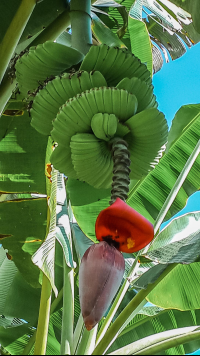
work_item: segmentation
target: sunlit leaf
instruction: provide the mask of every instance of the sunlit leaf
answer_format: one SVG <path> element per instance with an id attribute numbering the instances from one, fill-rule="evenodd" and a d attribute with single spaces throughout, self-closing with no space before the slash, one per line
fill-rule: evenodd
<path id="1" fill-rule="evenodd" d="M 199 18 L 200 5 L 198 0 L 191 0 L 193 1 L 188 0 L 184 1 L 180 0 L 169 0 L 173 3 L 178 6 L 179 6 L 188 12 L 192 15 L 193 23 L 195 30 L 199 33 L 200 33 L 200 29 Z"/>
<path id="2" fill-rule="evenodd" d="M 136 56 L 141 60 L 141 62 L 146 64 L 148 69 L 152 76 L 153 69 L 152 46 L 147 28 L 144 22 L 140 20 L 138 20 L 132 17 L 130 12 L 129 19 L 129 29 L 132 53 Z M 141 45 L 142 42 L 142 47 Z"/>
<path id="3" fill-rule="evenodd" d="M 195 262 L 189 265 L 179 265 L 168 274 L 154 289 L 147 297 L 148 301 L 163 308 L 172 308 L 182 310 L 189 310 L 200 309 L 199 293 L 200 293 L 199 279 L 200 269 L 200 263 Z"/>

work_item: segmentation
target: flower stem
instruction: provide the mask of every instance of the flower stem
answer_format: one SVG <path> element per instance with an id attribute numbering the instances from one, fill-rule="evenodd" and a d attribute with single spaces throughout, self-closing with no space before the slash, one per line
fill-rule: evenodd
<path id="1" fill-rule="evenodd" d="M 112 146 L 112 150 L 114 166 L 113 171 L 113 180 L 111 194 L 111 198 L 110 205 L 114 203 L 117 198 L 119 198 L 125 202 L 128 196 L 130 180 L 129 176 L 130 172 L 130 155 L 126 141 L 120 138 L 114 138 L 112 142 L 111 141 Z"/>
<path id="2" fill-rule="evenodd" d="M 74 271 L 72 268 L 68 267 L 66 263 L 65 258 L 63 258 L 64 270 L 64 278 L 63 299 L 63 312 L 62 325 L 61 346 L 61 355 L 68 355 L 72 354 L 73 350 L 73 335 L 74 313 Z"/>
<path id="3" fill-rule="evenodd" d="M 45 355 L 47 342 L 48 330 L 50 313 L 51 301 L 51 297 L 52 289 L 51 284 L 49 280 L 46 276 L 47 275 L 43 274 L 42 290 L 41 294 L 40 309 L 38 323 L 37 329 L 36 338 L 35 348 L 34 355 Z"/>

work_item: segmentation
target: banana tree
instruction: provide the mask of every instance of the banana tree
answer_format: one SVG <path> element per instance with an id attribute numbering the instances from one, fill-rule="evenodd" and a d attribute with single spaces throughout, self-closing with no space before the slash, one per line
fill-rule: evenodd
<path id="1" fill-rule="evenodd" d="M 164 114 L 158 111 L 152 84 L 152 75 L 162 68 L 162 51 L 167 61 L 167 50 L 173 60 L 184 54 L 187 47 L 197 43 L 200 37 L 195 10 L 189 6 L 189 0 L 180 8 L 178 2 L 142 0 L 106 1 L 73 0 L 69 3 L 62 1 L 10 0 L 1 4 L 0 71 L 0 148 L 1 152 L 0 189 L 1 193 L 0 216 L 1 220 L 0 241 L 3 245 L 0 249 L 0 343 L 6 351 L 12 354 L 156 354 L 183 354 L 191 352 L 200 347 L 198 287 L 199 271 L 199 212 L 176 219 L 160 232 L 160 224 L 183 209 L 188 197 L 200 187 L 199 167 L 200 105 L 189 105 L 181 108 L 176 114 L 169 134 Z"/>

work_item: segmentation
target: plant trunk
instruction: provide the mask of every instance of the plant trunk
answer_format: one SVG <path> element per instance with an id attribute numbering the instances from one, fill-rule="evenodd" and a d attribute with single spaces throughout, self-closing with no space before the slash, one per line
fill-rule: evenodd
<path id="1" fill-rule="evenodd" d="M 92 44 L 91 20 L 91 0 L 71 0 L 70 15 L 71 19 L 72 35 L 72 46 L 84 54 L 87 54 Z"/>
<path id="2" fill-rule="evenodd" d="M 1 60 L 0 67 L 0 83 L 1 83 L 7 68 L 16 48 L 17 45 L 20 39 L 25 27 L 36 4 L 36 0 L 22 0 L 22 1 L 4 37 L 0 47 L 0 56 Z"/>

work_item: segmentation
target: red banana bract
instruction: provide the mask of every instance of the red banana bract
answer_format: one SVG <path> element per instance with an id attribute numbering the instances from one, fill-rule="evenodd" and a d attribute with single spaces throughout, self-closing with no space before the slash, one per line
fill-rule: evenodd
<path id="1" fill-rule="evenodd" d="M 149 221 L 136 211 L 119 198 L 118 197 L 113 204 L 107 208 L 101 211 L 97 218 L 95 228 L 96 236 L 99 241 L 106 241 L 110 244 L 113 244 L 119 251 L 127 253 L 132 253 L 138 251 L 142 249 L 151 242 L 154 236 L 154 230 L 153 226 Z"/>

